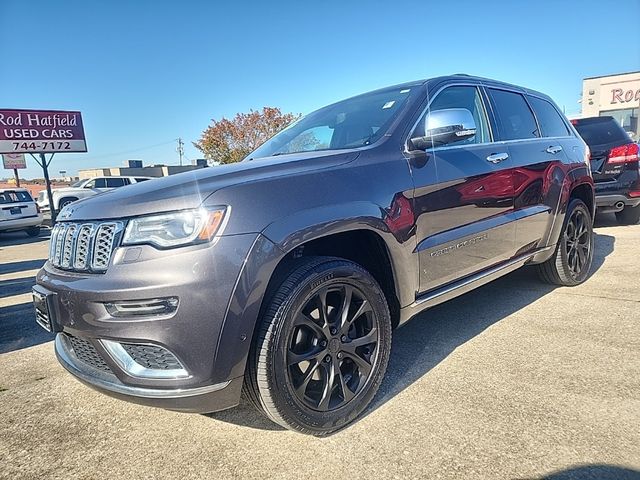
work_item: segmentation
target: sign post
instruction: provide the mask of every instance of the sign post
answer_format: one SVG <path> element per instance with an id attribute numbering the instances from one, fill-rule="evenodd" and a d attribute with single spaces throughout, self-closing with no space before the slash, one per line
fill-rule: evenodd
<path id="1" fill-rule="evenodd" d="M 16 186 L 20 188 L 20 180 L 18 172 L 18 169 L 26 169 L 26 161 L 23 153 L 17 154 L 3 154 L 3 165 L 5 169 L 9 169 L 13 170 L 14 176 L 16 182 Z"/>
<path id="2" fill-rule="evenodd" d="M 29 153 L 42 168 L 47 190 L 52 223 L 55 223 L 57 213 L 54 206 L 48 170 L 49 165 L 55 153 L 64 152 L 87 152 L 86 143 L 81 114 L 77 111 L 25 110 L 0 109 L 0 153 L 6 154 Z M 45 153 L 50 153 L 51 157 L 46 161 Z M 36 158 L 35 154 L 39 154 L 40 159 Z"/>

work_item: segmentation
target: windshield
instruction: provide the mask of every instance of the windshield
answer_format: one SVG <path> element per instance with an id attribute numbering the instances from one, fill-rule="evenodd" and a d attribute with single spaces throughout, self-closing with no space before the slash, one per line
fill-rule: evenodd
<path id="1" fill-rule="evenodd" d="M 85 179 L 74 182 L 69 186 L 71 187 L 81 187 L 86 181 L 86 179 Z"/>
<path id="2" fill-rule="evenodd" d="M 309 114 L 291 125 L 266 142 L 246 158 L 250 159 L 302 152 L 354 148 L 372 144 L 384 135 L 395 117 L 408 98 L 410 88 L 392 88 L 361 95 L 326 107 Z"/>

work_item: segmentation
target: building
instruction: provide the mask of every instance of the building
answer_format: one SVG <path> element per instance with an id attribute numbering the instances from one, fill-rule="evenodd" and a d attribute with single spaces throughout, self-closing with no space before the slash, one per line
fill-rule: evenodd
<path id="1" fill-rule="evenodd" d="M 102 176 L 135 176 L 160 177 L 172 175 L 205 167 L 203 164 L 178 166 L 180 165 L 158 165 L 142 166 L 141 161 L 129 161 L 129 167 L 114 167 L 87 169 L 79 170 L 78 173 L 80 179 L 92 178 Z"/>
<path id="2" fill-rule="evenodd" d="M 638 119 L 640 112 L 640 71 L 613 75 L 585 78 L 583 82 L 582 103 L 582 117 L 603 116 L 613 116 L 631 136 L 636 142 L 640 137 L 640 127 Z"/>

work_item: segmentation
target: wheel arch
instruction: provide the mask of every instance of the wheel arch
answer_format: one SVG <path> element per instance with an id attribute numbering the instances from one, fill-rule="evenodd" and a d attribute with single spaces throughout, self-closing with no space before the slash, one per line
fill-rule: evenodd
<path id="1" fill-rule="evenodd" d="M 255 340 L 260 319 L 273 291 L 279 286 L 295 260 L 305 255 L 334 256 L 351 260 L 367 269 L 379 283 L 387 298 L 394 326 L 398 321 L 403 298 L 413 294 L 417 277 L 417 265 L 413 266 L 410 262 L 412 248 L 404 248 L 384 224 L 383 219 L 384 210 L 371 204 L 359 204 L 359 212 L 346 213 L 346 209 L 328 207 L 300 213 L 291 218 L 270 225 L 257 238 L 248 255 L 237 281 L 225 315 L 224 327 L 216 351 L 216 364 L 229 366 L 223 371 L 216 371 L 216 382 L 243 375 L 251 346 Z"/>

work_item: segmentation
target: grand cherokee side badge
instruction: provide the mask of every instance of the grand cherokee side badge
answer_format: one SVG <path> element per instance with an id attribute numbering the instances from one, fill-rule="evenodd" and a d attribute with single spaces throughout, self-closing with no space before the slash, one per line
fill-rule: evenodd
<path id="1" fill-rule="evenodd" d="M 448 254 L 455 250 L 463 248 L 468 246 L 473 245 L 488 238 L 488 234 L 483 234 L 458 243 L 457 244 L 448 246 L 430 253 L 430 257 L 435 257 Z"/>

